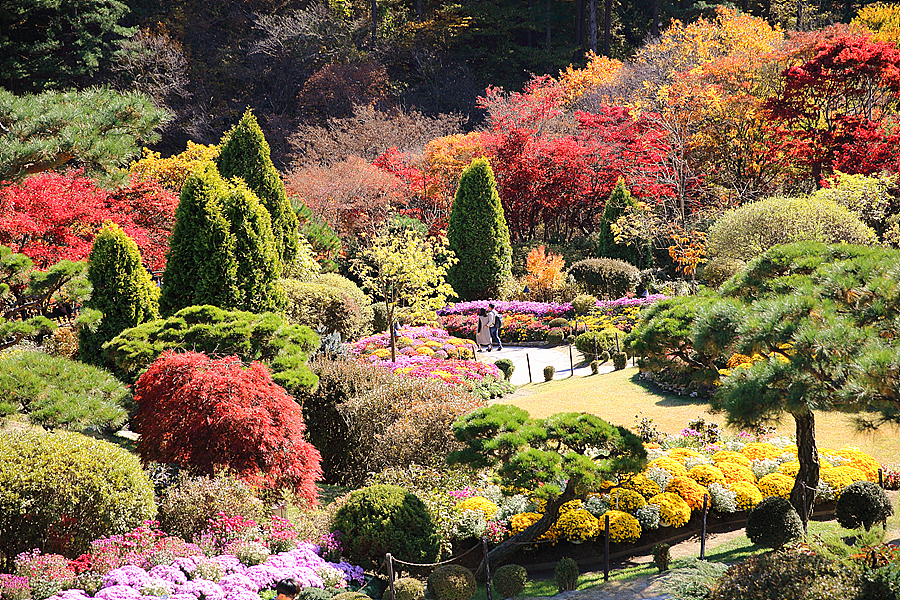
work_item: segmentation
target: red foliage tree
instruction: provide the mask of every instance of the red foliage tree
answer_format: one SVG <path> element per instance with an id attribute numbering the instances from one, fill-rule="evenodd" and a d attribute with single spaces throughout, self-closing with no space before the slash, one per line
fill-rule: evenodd
<path id="1" fill-rule="evenodd" d="M 384 171 L 392 174 L 402 182 L 404 190 L 401 203 L 394 207 L 402 214 L 418 219 L 424 223 L 430 232 L 434 233 L 447 227 L 451 203 L 443 184 L 431 173 L 422 170 L 408 153 L 400 152 L 396 147 L 392 147 L 373 160 L 373 165 Z"/>
<path id="2" fill-rule="evenodd" d="M 783 88 L 780 95 L 770 98 L 766 105 L 769 115 L 777 121 L 777 131 L 782 140 L 782 147 L 790 159 L 807 166 L 810 175 L 817 184 L 834 169 L 855 173 L 871 174 L 896 161 L 898 135 L 896 131 L 898 103 L 900 99 L 900 51 L 893 44 L 873 41 L 866 35 L 847 35 L 817 46 L 815 56 L 798 66 L 791 67 L 782 72 Z"/>
<path id="3" fill-rule="evenodd" d="M 143 460 L 180 464 L 206 474 L 224 468 L 232 470 L 248 484 L 271 489 L 290 488 L 313 504 L 317 499 L 315 483 L 321 476 L 320 454 L 304 437 L 305 426 L 300 405 L 273 381 L 267 369 L 259 362 L 246 366 L 236 357 L 212 359 L 201 353 L 167 351 L 161 355 L 136 383 L 135 396 L 138 406 L 135 424 L 141 437 L 137 448 Z"/>
<path id="4" fill-rule="evenodd" d="M 28 256 L 34 261 L 36 269 L 45 269 L 61 260 L 85 260 L 89 253 L 96 233 L 107 220 L 117 223 L 139 246 L 144 264 L 154 270 L 162 270 L 178 197 L 155 182 L 133 178 L 128 186 L 112 192 L 102 189 L 92 180 L 77 173 L 66 175 L 46 171 L 17 184 L 0 187 L 0 243 Z"/>

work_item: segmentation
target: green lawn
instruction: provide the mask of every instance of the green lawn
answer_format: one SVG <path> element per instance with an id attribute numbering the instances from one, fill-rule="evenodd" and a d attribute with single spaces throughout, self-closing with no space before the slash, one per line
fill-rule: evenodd
<path id="1" fill-rule="evenodd" d="M 638 369 L 630 367 L 622 371 L 594 376 L 584 376 L 523 385 L 513 394 L 498 401 L 516 405 L 528 411 L 532 416 L 539 417 L 566 411 L 581 411 L 593 413 L 613 424 L 632 427 L 635 423 L 637 415 L 652 418 L 661 432 L 673 434 L 683 429 L 689 420 L 701 416 L 715 421 L 722 425 L 726 424 L 724 415 L 711 414 L 707 401 L 660 393 L 638 378 Z M 873 433 L 857 433 L 849 420 L 852 416 L 845 413 L 816 411 L 816 437 L 819 447 L 839 448 L 847 444 L 859 447 L 886 465 L 900 465 L 900 445 L 896 440 L 897 428 L 887 427 Z M 778 425 L 778 432 L 784 435 L 794 435 L 794 423 L 787 415 Z"/>

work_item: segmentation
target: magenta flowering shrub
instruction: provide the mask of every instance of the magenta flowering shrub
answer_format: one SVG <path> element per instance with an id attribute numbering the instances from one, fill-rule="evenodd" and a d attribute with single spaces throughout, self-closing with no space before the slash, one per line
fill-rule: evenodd
<path id="1" fill-rule="evenodd" d="M 153 521 L 145 521 L 144 524 L 127 533 L 102 538 L 91 542 L 91 552 L 81 556 L 70 564 L 79 573 L 87 570 L 103 575 L 124 565 L 136 565 L 142 568 L 149 568 L 159 564 L 170 563 L 177 558 L 202 555 L 198 546 L 186 542 L 180 538 L 167 535 L 158 529 L 158 523 Z"/>
<path id="2" fill-rule="evenodd" d="M 450 336 L 446 330 L 424 326 L 418 327 L 405 326 L 401 328 L 396 341 L 398 354 L 406 356 L 422 356 L 443 359 L 465 359 L 474 357 L 474 341 L 462 339 Z M 363 338 L 351 345 L 352 352 L 364 360 L 376 363 L 380 360 L 389 360 L 391 356 L 390 351 L 390 336 L 388 332 L 384 332 Z"/>
<path id="3" fill-rule="evenodd" d="M 5 574 L 0 574 L 0 596 L 5 600 L 26 600 L 31 597 L 31 590 L 28 577 Z"/>
<path id="4" fill-rule="evenodd" d="M 493 302 L 495 309 L 504 314 L 511 313 L 529 314 L 540 317 L 548 316 L 552 318 L 565 316 L 572 313 L 572 307 L 570 303 L 548 303 L 525 301 L 517 301 L 480 300 L 468 302 L 462 302 L 449 305 L 437 311 L 438 316 L 443 316 L 455 314 L 475 314 L 481 307 L 489 311 L 489 304 Z"/>
<path id="5" fill-rule="evenodd" d="M 362 568 L 343 562 L 328 562 L 318 554 L 319 546 L 302 542 L 293 550 L 269 556 L 265 563 L 248 567 L 231 555 L 221 555 L 210 558 L 199 556 L 175 558 L 171 564 L 153 566 L 149 570 L 131 563 L 111 570 L 103 576 L 102 587 L 94 596 L 76 588 L 56 592 L 49 600 L 86 600 L 93 597 L 102 600 L 146 600 L 166 597 L 170 600 L 259 600 L 258 592 L 272 589 L 277 581 L 290 577 L 297 579 L 302 587 L 325 587 L 320 573 L 327 574 L 328 582 L 345 588 L 351 583 L 364 583 Z M 23 557 L 23 569 L 30 565 L 35 574 L 43 576 L 65 570 L 63 566 L 65 559 L 56 555 L 43 555 L 35 552 Z M 0 590 L 27 589 L 30 577 L 23 575 L 14 580 L 11 576 L 0 578 Z M 217 582 L 202 577 L 201 572 L 206 562 L 215 562 L 226 574 Z M 10 600 L 25 600 L 17 597 Z M 55 565 L 48 569 L 45 565 Z"/>

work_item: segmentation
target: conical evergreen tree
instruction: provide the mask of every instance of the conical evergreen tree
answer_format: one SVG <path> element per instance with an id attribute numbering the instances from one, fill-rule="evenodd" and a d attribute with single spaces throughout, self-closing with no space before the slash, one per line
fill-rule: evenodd
<path id="1" fill-rule="evenodd" d="M 512 278 L 511 265 L 511 248 L 509 232 L 495 182 L 493 172 L 487 159 L 478 157 L 462 172 L 450 216 L 448 231 L 448 243 L 460 261 L 449 269 L 448 280 L 460 298 L 466 300 L 498 297 L 500 289 L 504 283 Z"/>
<path id="2" fill-rule="evenodd" d="M 291 264 L 298 250 L 298 220 L 287 197 L 283 182 L 270 157 L 270 148 L 252 112 L 248 109 L 237 125 L 225 134 L 220 143 L 220 152 L 215 160 L 220 174 L 225 178 L 241 177 L 260 200 L 270 215 L 272 228 L 279 256 L 283 264 Z"/>
<path id="3" fill-rule="evenodd" d="M 185 182 L 176 211 L 176 223 L 171 236 L 166 268 L 163 278 L 160 311 L 166 317 L 187 306 L 209 304 L 232 310 L 238 305 L 237 266 L 234 253 L 235 241 L 221 201 L 229 195 L 228 184 L 222 179 L 213 163 L 207 162 L 198 166 Z"/>
<path id="4" fill-rule="evenodd" d="M 282 309 L 287 300 L 275 282 L 281 276 L 281 263 L 276 247 L 269 214 L 256 196 L 241 179 L 235 179 L 229 184 L 230 192 L 225 202 L 225 210 L 234 239 L 234 252 L 237 265 L 237 282 L 239 293 L 237 309 L 257 313 Z"/>
<path id="5" fill-rule="evenodd" d="M 636 206 L 636 202 L 627 188 L 623 179 L 620 177 L 606 204 L 603 215 L 598 243 L 598 252 L 601 257 L 617 259 L 625 261 L 640 268 L 649 267 L 652 259 L 649 243 L 643 244 L 639 246 L 618 244 L 612 231 L 611 224 L 616 222 L 624 213 L 627 207 Z"/>
<path id="6" fill-rule="evenodd" d="M 85 307 L 101 311 L 102 318 L 96 328 L 82 328 L 79 334 L 79 357 L 83 362 L 105 367 L 101 352 L 102 345 L 123 331 L 158 317 L 159 290 L 142 264 L 137 244 L 117 225 L 109 222 L 95 237 L 88 260 L 87 276 L 93 288 L 90 300 L 85 302 Z"/>

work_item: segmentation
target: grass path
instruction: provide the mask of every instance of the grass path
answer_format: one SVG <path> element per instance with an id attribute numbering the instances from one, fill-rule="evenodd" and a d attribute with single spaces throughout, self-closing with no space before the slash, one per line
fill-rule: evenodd
<path id="1" fill-rule="evenodd" d="M 630 367 L 624 370 L 596 376 L 576 377 L 520 386 L 515 393 L 505 397 L 498 402 L 513 404 L 527 410 L 533 417 L 542 417 L 559 412 L 576 411 L 590 412 L 614 424 L 631 428 L 635 424 L 637 415 L 652 418 L 661 432 L 672 434 L 684 428 L 689 420 L 701 416 L 725 426 L 725 416 L 712 414 L 707 401 L 660 393 L 639 379 L 637 369 Z M 872 433 L 857 433 L 849 420 L 852 416 L 845 413 L 816 411 L 816 437 L 819 447 L 839 448 L 847 444 L 853 445 L 870 454 L 884 464 L 896 466 L 900 465 L 900 431 L 889 426 Z M 786 415 L 776 427 L 781 435 L 794 435 L 793 419 Z M 726 431 L 735 431 L 726 427 Z"/>

